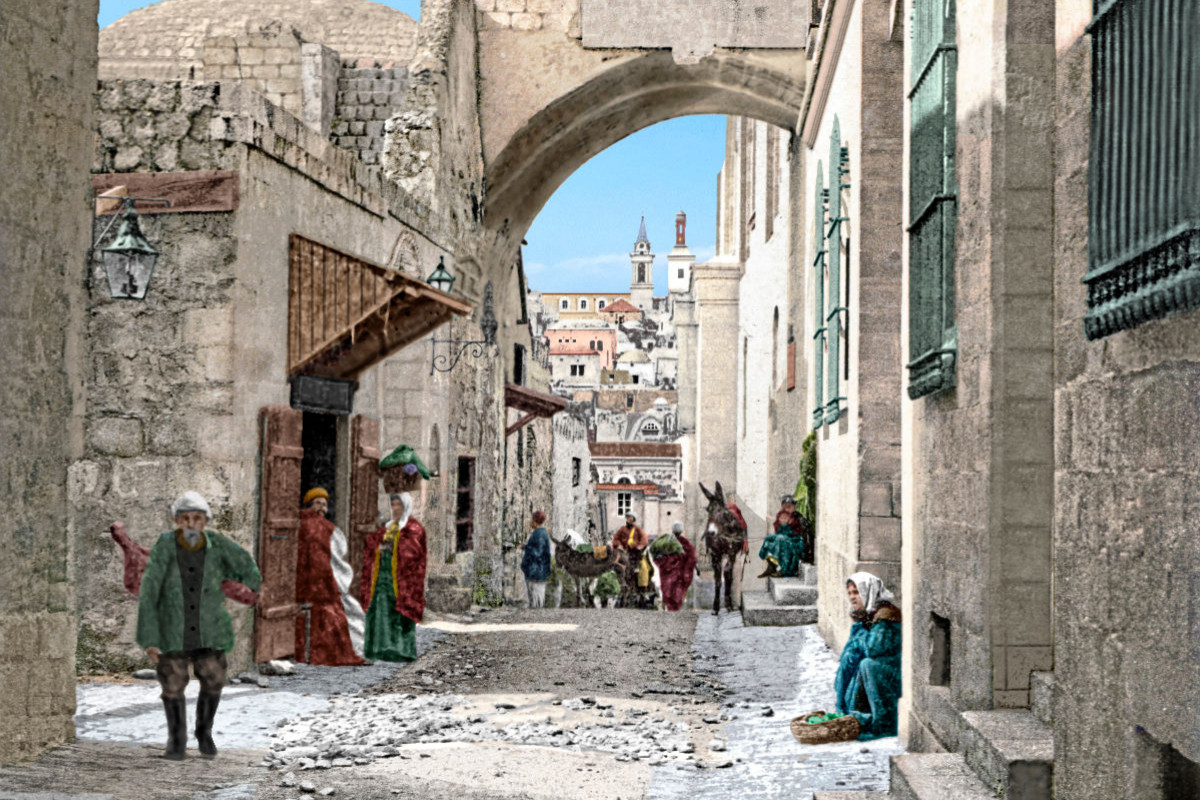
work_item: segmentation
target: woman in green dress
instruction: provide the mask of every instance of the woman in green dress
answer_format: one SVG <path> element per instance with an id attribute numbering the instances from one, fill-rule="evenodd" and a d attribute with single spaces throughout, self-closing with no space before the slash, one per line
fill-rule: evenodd
<path id="1" fill-rule="evenodd" d="M 361 589 L 366 617 L 365 656 L 370 659 L 394 662 L 405 662 L 416 660 L 415 626 L 422 619 L 425 606 L 426 532 L 420 523 L 411 517 L 413 498 L 407 492 L 391 495 L 392 519 L 367 538 L 362 568 Z"/>

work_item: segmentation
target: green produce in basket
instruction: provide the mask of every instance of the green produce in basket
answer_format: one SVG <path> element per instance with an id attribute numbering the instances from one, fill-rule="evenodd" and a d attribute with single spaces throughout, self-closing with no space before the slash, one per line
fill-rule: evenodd
<path id="1" fill-rule="evenodd" d="M 828 722 L 842 717 L 846 715 L 830 712 L 823 715 L 815 715 L 805 719 L 806 723 L 816 725 Z"/>

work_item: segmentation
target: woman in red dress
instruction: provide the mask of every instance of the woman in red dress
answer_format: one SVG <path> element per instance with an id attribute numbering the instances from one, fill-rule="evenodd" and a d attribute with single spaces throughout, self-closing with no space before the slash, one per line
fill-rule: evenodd
<path id="1" fill-rule="evenodd" d="M 697 556 L 695 548 L 683 534 L 683 526 L 681 522 L 675 522 L 672 528 L 672 536 L 681 547 L 682 552 L 657 555 L 656 548 L 661 552 L 668 549 L 659 544 L 659 540 L 650 546 L 650 550 L 660 574 L 661 590 L 664 605 L 668 611 L 679 611 L 695 574 L 697 563 Z"/>

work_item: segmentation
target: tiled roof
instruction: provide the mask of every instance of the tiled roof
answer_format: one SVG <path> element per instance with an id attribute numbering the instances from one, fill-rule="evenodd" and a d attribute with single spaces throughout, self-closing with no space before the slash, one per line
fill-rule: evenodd
<path id="1" fill-rule="evenodd" d="M 659 489 L 657 485 L 652 483 L 632 484 L 621 484 L 599 484 L 595 487 L 597 491 L 640 491 L 647 495 L 655 495 L 659 494 Z"/>
<path id="2" fill-rule="evenodd" d="M 616 313 L 620 312 L 627 313 L 638 313 L 639 309 L 624 299 L 620 299 L 600 310 L 600 313 Z"/>
<path id="3" fill-rule="evenodd" d="M 550 355 L 554 356 L 563 355 L 589 355 L 598 356 L 602 354 L 602 351 L 576 345 L 551 345 L 550 350 Z"/>
<path id="4" fill-rule="evenodd" d="M 592 442 L 589 446 L 592 457 L 633 458 L 679 458 L 682 454 L 681 445 L 674 443 L 648 442 Z"/>

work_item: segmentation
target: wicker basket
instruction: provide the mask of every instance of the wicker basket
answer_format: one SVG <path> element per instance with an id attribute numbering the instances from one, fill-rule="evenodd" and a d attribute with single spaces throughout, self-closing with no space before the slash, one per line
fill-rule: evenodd
<path id="1" fill-rule="evenodd" d="M 826 714 L 822 709 L 805 713 L 794 718 L 790 725 L 790 729 L 797 740 L 801 743 L 810 745 L 852 741 L 857 739 L 860 733 L 860 724 L 854 716 L 849 715 L 818 724 L 810 724 L 804 721 L 813 716 Z"/>
<path id="2" fill-rule="evenodd" d="M 422 479 L 419 473 L 407 474 L 403 472 L 403 464 L 380 469 L 386 493 L 414 492 L 418 490 Z"/>

